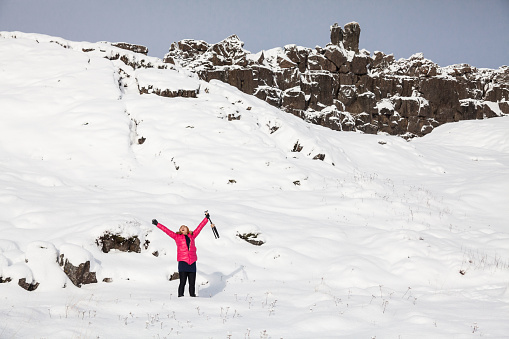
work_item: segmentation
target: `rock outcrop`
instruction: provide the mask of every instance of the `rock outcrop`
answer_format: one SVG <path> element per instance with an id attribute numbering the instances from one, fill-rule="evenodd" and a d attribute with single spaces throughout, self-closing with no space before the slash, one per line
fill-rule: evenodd
<path id="1" fill-rule="evenodd" d="M 465 64 L 441 67 L 417 53 L 408 59 L 395 60 L 393 56 L 378 51 L 372 55 L 367 51 L 359 49 L 360 25 L 353 22 L 345 25 L 344 30 L 335 23 L 330 29 L 331 43 L 324 47 L 308 48 L 292 45 L 252 54 L 243 49 L 243 43 L 235 34 L 216 44 L 209 44 L 203 41 L 186 39 L 172 44 L 163 62 L 191 69 L 203 80 L 208 81 L 215 79 L 225 82 L 243 91 L 310 122 L 338 130 L 358 130 L 367 133 L 383 132 L 406 137 L 423 136 L 441 124 L 460 120 L 489 118 L 509 114 L 509 67 L 504 66 L 496 70 L 476 68 Z"/>
<path id="2" fill-rule="evenodd" d="M 133 44 L 122 42 L 118 42 L 116 43 L 112 43 L 111 45 L 119 48 L 139 53 L 146 55 L 148 54 L 148 48 L 144 46 L 140 45 Z"/>
<path id="3" fill-rule="evenodd" d="M 200 79 L 205 81 L 220 80 L 304 120 L 336 130 L 398 135 L 408 138 L 425 135 L 441 124 L 463 120 L 490 118 L 509 114 L 509 66 L 503 66 L 498 69 L 481 69 L 465 64 L 441 67 L 418 52 L 409 58 L 396 60 L 393 55 L 377 51 L 372 54 L 359 48 L 361 27 L 353 21 L 342 28 L 336 23 L 330 27 L 330 43 L 323 47 L 310 48 L 290 45 L 253 54 L 243 49 L 243 42 L 235 34 L 216 44 L 210 44 L 204 41 L 188 39 L 173 43 L 163 60 L 147 56 L 147 47 L 125 43 L 78 43 L 42 35 L 23 35 L 44 42 L 55 43 L 65 48 L 74 49 L 95 56 L 100 56 L 114 61 L 118 60 L 129 67 L 119 69 L 118 81 L 121 92 L 129 86 L 137 86 L 140 94 L 154 94 L 160 96 L 194 98 L 200 94 Z M 16 38 L 24 33 L 0 32 L 0 37 Z"/>
<path id="4" fill-rule="evenodd" d="M 76 287 L 80 287 L 85 284 L 97 283 L 96 272 L 91 271 L 91 261 L 95 261 L 91 254 L 87 251 L 76 246 L 71 245 L 67 245 L 63 247 L 64 251 L 68 252 L 69 248 L 71 248 L 73 252 L 81 254 L 80 252 L 87 254 L 81 256 L 86 259 L 77 260 L 80 262 L 78 263 L 73 263 L 67 258 L 65 253 L 61 253 L 58 258 L 58 264 L 63 268 L 64 272 L 71 281 Z M 74 247 L 77 249 L 72 249 Z"/>
<path id="5" fill-rule="evenodd" d="M 90 261 L 85 262 L 80 264 L 77 267 L 73 265 L 67 260 L 63 264 L 64 271 L 74 285 L 80 288 L 82 284 L 86 284 L 97 283 L 96 272 L 90 272 Z"/>
<path id="6" fill-rule="evenodd" d="M 37 289 L 39 285 L 39 283 L 37 282 L 28 283 L 26 280 L 26 278 L 22 278 L 18 280 L 18 285 L 24 289 L 28 291 L 33 291 Z"/>
<path id="7" fill-rule="evenodd" d="M 104 232 L 106 233 L 96 239 L 96 245 L 101 248 L 102 252 L 108 253 L 112 250 L 117 250 L 121 252 L 130 252 L 141 253 L 142 246 L 146 250 L 151 242 L 146 238 L 142 245 L 140 238 L 136 235 L 127 237 L 120 234 L 113 234 L 109 232 Z"/>
<path id="8" fill-rule="evenodd" d="M 96 243 L 101 249 L 105 253 L 109 253 L 109 251 L 113 249 L 118 250 L 122 252 L 132 252 L 141 253 L 141 243 L 140 239 L 136 236 L 126 238 L 118 234 L 112 234 L 108 232 L 102 236 L 96 239 Z"/>

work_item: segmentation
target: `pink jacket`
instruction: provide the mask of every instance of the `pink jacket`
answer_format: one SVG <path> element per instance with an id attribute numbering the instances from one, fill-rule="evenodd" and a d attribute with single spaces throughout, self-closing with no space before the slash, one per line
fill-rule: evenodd
<path id="1" fill-rule="evenodd" d="M 189 251 L 186 243 L 185 235 L 176 233 L 170 230 L 163 225 L 159 223 L 156 226 L 168 235 L 175 240 L 177 247 L 177 261 L 184 261 L 190 265 L 197 261 L 197 250 L 195 244 L 195 239 L 199 234 L 208 221 L 209 220 L 205 217 L 202 221 L 193 232 L 193 235 L 189 234 L 190 242 Z"/>

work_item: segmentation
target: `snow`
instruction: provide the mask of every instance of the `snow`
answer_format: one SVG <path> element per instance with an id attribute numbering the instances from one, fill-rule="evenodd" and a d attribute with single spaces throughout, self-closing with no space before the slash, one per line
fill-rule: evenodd
<path id="1" fill-rule="evenodd" d="M 43 241 L 34 241 L 27 245 L 25 261 L 33 274 L 33 280 L 41 284 L 41 291 L 59 289 L 65 286 L 68 279 L 56 261 L 58 253 L 56 248 L 52 243 Z"/>
<path id="2" fill-rule="evenodd" d="M 158 69 L 150 68 L 146 69 L 144 68 L 136 70 L 136 77 L 139 87 L 149 88 L 150 85 L 162 91 L 167 90 L 174 92 L 178 92 L 178 90 L 184 90 L 199 91 L 199 80 L 197 79 L 180 73 L 175 70 Z"/>
<path id="3" fill-rule="evenodd" d="M 509 282 L 509 194 L 509 117 L 442 125 L 426 136 L 409 142 L 395 136 L 340 132 L 309 124 L 216 80 L 208 83 L 193 79 L 180 69 L 134 70 L 119 60 L 106 60 L 103 55 L 118 50 L 103 43 L 74 43 L 55 38 L 1 32 L 0 37 L 0 239 L 0 275 L 13 281 L 0 284 L 0 337 L 35 338 L 101 337 L 183 338 L 436 338 L 505 337 L 508 331 Z M 198 255 L 197 298 L 176 298 L 178 282 L 167 280 L 177 269 L 175 243 L 150 223 L 155 218 L 174 231 L 183 223 L 194 229 L 203 217 L 203 210 L 208 210 L 222 237 L 216 240 L 207 226 L 197 239 Z M 106 232 L 137 237 L 150 245 L 140 253 L 102 252 L 94 241 Z M 74 264 L 90 260 L 99 282 L 76 288 L 67 278 L 55 258 L 62 253 Z M 152 94 L 140 95 L 136 82 L 140 81 L 167 86 L 201 88 L 197 98 L 165 98 Z M 236 234 L 257 233 L 264 244 L 254 247 Z M 29 293 L 16 284 L 21 277 L 40 286 Z M 325 154 L 324 161 L 312 160 L 316 154 Z M 299 152 L 291 152 L 297 142 L 304 148 Z M 81 51 L 83 45 L 97 50 L 87 53 Z M 230 114 L 240 116 L 240 120 L 227 120 Z M 147 138 L 143 144 L 132 142 L 141 137 Z M 141 57 L 125 51 L 132 58 Z"/>
<path id="4" fill-rule="evenodd" d="M 282 57 L 286 57 L 286 54 L 284 52 L 284 48 L 278 47 L 270 49 L 266 50 L 263 50 L 257 53 L 253 54 L 248 54 L 248 57 L 252 59 L 253 60 L 258 60 L 260 57 L 263 52 L 264 58 L 264 63 L 271 66 L 276 68 L 278 67 L 277 62 L 277 58 L 278 56 Z"/>
<path id="5" fill-rule="evenodd" d="M 394 105 L 391 99 L 385 98 L 384 98 L 378 102 L 377 102 L 376 106 L 379 113 L 380 112 L 385 109 L 385 110 L 392 111 L 394 110 Z"/>
<path id="6" fill-rule="evenodd" d="M 90 261 L 91 266 L 90 270 L 95 272 L 99 268 L 92 255 L 90 252 L 77 245 L 67 243 L 60 246 L 59 252 L 65 256 L 63 257 L 73 265 L 77 267 L 82 263 L 87 263 L 85 262 Z"/>

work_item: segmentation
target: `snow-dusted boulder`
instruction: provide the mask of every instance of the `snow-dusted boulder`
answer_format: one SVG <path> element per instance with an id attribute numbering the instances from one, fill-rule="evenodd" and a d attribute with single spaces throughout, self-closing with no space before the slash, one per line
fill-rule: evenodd
<path id="1" fill-rule="evenodd" d="M 41 241 L 37 241 L 29 244 L 27 247 L 25 254 L 25 260 L 28 266 L 33 273 L 33 279 L 39 283 L 46 289 L 61 288 L 66 287 L 68 279 L 58 264 L 57 260 L 58 256 L 58 252 L 56 248 L 52 243 Z"/>
<path id="2" fill-rule="evenodd" d="M 82 247 L 72 244 L 65 244 L 60 247 L 59 265 L 63 267 L 65 273 L 75 286 L 79 287 L 83 284 L 97 283 L 96 273 L 99 268 L 99 265 L 93 257 L 91 253 Z"/>
<path id="3" fill-rule="evenodd" d="M 38 288 L 39 284 L 35 279 L 32 271 L 29 266 L 23 263 L 18 263 L 5 267 L 4 267 L 2 271 L 3 279 L 2 277 L 3 282 L 17 281 L 19 286 L 29 291 L 32 291 Z"/>
<path id="4" fill-rule="evenodd" d="M 9 240 L 0 239 L 0 283 L 8 283 L 12 281 L 17 281 L 18 285 L 29 291 L 35 290 L 39 285 L 39 283 L 35 281 L 32 271 L 25 262 L 24 253 L 20 251 L 16 243 Z"/>

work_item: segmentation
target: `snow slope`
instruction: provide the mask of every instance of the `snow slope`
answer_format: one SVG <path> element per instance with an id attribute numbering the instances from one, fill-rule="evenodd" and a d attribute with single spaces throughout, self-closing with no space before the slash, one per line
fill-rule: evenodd
<path id="1" fill-rule="evenodd" d="M 333 131 L 303 121 L 220 82 L 203 83 L 180 69 L 157 70 L 133 69 L 119 60 L 106 60 L 103 54 L 115 50 L 102 43 L 76 43 L 44 35 L 0 33 L 0 277 L 13 279 L 0 285 L 0 338 L 431 338 L 506 337 L 509 330 L 509 194 L 509 117 L 442 125 L 426 137 L 408 142 L 398 137 Z M 175 242 L 149 223 L 154 217 L 174 231 L 183 223 L 193 229 L 202 219 L 204 210 L 209 210 L 222 238 L 216 239 L 207 227 L 198 238 L 198 298 L 176 298 L 178 282 L 167 280 L 177 269 Z M 54 259 L 63 252 L 75 264 L 90 260 L 100 282 L 75 288 Z M 102 252 L 94 241 L 107 231 L 151 242 L 141 253 Z M 199 88 L 198 98 L 167 98 L 138 92 L 139 81 L 174 87 Z M 263 246 L 250 245 L 236 234 L 259 233 Z M 21 278 L 41 284 L 35 291 L 25 291 L 16 282 Z M 95 47 L 98 52 L 82 53 L 84 48 Z M 322 153 L 323 161 L 312 159 Z"/>

